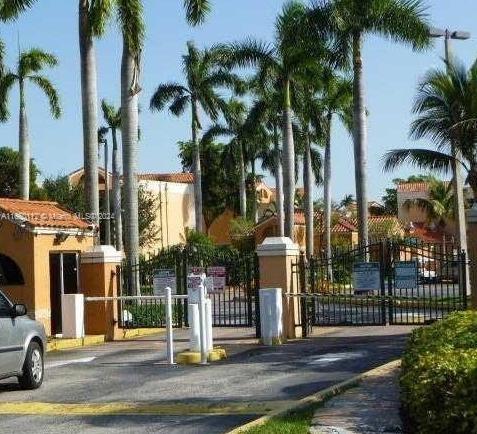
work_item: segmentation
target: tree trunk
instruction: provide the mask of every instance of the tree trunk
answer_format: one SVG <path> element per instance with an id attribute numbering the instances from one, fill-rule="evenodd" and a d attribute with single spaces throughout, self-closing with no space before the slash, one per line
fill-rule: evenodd
<path id="1" fill-rule="evenodd" d="M 192 99 L 192 137 L 194 148 L 194 190 L 195 212 L 195 218 L 196 230 L 203 233 L 203 215 L 202 192 L 202 183 L 201 160 L 201 156 L 200 143 L 198 137 L 199 122 L 198 105 L 197 101 L 194 96 Z"/>
<path id="2" fill-rule="evenodd" d="M 283 173 L 282 162 L 280 152 L 279 139 L 278 134 L 277 127 L 278 126 L 274 125 L 274 132 L 275 162 L 276 168 L 275 166 L 276 197 L 277 218 L 278 222 L 278 235 L 282 238 L 284 235 L 284 216 L 283 203 L 284 199 L 283 194 Z"/>
<path id="3" fill-rule="evenodd" d="M 81 81 L 82 103 L 83 133 L 85 184 L 85 199 L 87 207 L 88 219 L 90 221 L 99 227 L 99 196 L 98 173 L 98 144 L 97 97 L 97 84 L 96 59 L 93 38 L 90 31 L 89 12 L 89 0 L 79 0 L 79 39 L 81 63 Z"/>
<path id="4" fill-rule="evenodd" d="M 19 113 L 19 151 L 21 160 L 20 165 L 19 181 L 20 187 L 20 198 L 24 200 L 29 200 L 30 176 L 30 146 L 28 132 L 28 124 L 26 111 L 24 83 L 23 79 L 19 79 L 20 104 Z"/>
<path id="5" fill-rule="evenodd" d="M 313 174 L 311 160 L 311 150 L 309 133 L 307 130 L 305 140 L 305 147 L 303 167 L 304 194 L 306 237 L 306 255 L 309 260 L 313 255 L 314 244 L 313 205 Z"/>
<path id="6" fill-rule="evenodd" d="M 110 209 L 110 201 L 109 178 L 109 173 L 108 169 L 109 163 L 109 155 L 108 144 L 107 139 L 104 144 L 104 163 L 105 181 L 104 206 L 105 218 L 104 216 L 105 224 L 105 245 L 111 245 L 111 235 L 110 214 L 111 210 Z"/>
<path id="7" fill-rule="evenodd" d="M 120 175 L 119 160 L 119 153 L 117 139 L 117 131 L 114 127 L 112 130 L 113 146 L 112 164 L 113 180 L 113 209 L 115 221 L 115 246 L 118 251 L 122 251 L 123 249 L 122 218 L 121 193 Z"/>
<path id="8" fill-rule="evenodd" d="M 354 108 L 353 118 L 354 126 L 353 136 L 354 142 L 355 173 L 356 191 L 358 215 L 358 236 L 359 244 L 363 246 L 368 243 L 368 207 L 367 184 L 367 124 L 365 102 L 364 80 L 361 49 L 362 49 L 362 35 L 356 32 L 353 36 L 353 61 L 354 75 L 353 90 L 354 94 L 353 98 Z"/>
<path id="9" fill-rule="evenodd" d="M 240 213 L 241 217 L 246 218 L 247 214 L 247 205 L 246 182 L 246 177 L 243 147 L 239 141 L 238 145 L 239 151 L 240 178 L 239 185 L 240 207 Z"/>
<path id="10" fill-rule="evenodd" d="M 138 96 L 133 87 L 138 74 L 135 56 L 130 53 L 126 40 L 124 40 L 121 70 L 121 100 L 123 168 L 124 175 L 125 223 L 125 247 L 129 270 L 131 294 L 136 295 L 140 295 L 139 276 L 139 239 L 138 216 L 138 181 L 137 177 L 138 131 Z"/>
<path id="11" fill-rule="evenodd" d="M 295 186 L 295 155 L 293 134 L 292 125 L 291 100 L 290 95 L 290 82 L 288 78 L 284 84 L 285 88 L 285 92 L 283 115 L 283 164 L 284 186 L 284 213 L 285 217 L 284 230 L 285 236 L 291 238 L 294 242 L 294 208 Z"/>
<path id="12" fill-rule="evenodd" d="M 324 156 L 324 214 L 323 218 L 324 246 L 325 253 L 327 258 L 331 258 L 331 183 L 331 137 L 332 115 L 330 111 L 327 115 L 327 126 Z"/>
<path id="13" fill-rule="evenodd" d="M 252 220 L 256 223 L 258 222 L 258 217 L 257 198 L 256 177 L 255 160 L 256 159 L 252 158 L 251 163 L 252 181 L 251 196 L 251 216 Z"/>

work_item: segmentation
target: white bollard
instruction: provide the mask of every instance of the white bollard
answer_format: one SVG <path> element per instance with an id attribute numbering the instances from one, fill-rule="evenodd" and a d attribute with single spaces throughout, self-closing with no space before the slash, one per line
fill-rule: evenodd
<path id="1" fill-rule="evenodd" d="M 84 323 L 84 294 L 64 294 L 62 297 L 62 334 L 64 338 L 70 338 L 75 339 L 84 337 L 85 324 Z"/>
<path id="2" fill-rule="evenodd" d="M 199 305 L 196 303 L 188 303 L 188 315 L 189 331 L 190 351 L 195 352 L 200 352 L 200 326 Z"/>
<path id="3" fill-rule="evenodd" d="M 200 340 L 201 360 L 201 364 L 207 364 L 208 353 L 207 348 L 207 336 L 206 329 L 205 294 L 205 290 L 204 281 L 202 281 L 199 290 L 199 310 L 200 332 Z"/>
<path id="4" fill-rule="evenodd" d="M 261 339 L 264 345 L 276 345 L 282 343 L 283 337 L 283 328 L 282 313 L 283 309 L 282 304 L 282 292 L 281 288 L 268 288 L 259 290 L 260 304 Z"/>
<path id="5" fill-rule="evenodd" d="M 212 318 L 212 302 L 210 298 L 205 299 L 205 307 L 206 313 L 205 317 L 206 327 L 206 334 L 207 350 L 208 352 L 213 350 L 213 339 Z"/>
<path id="6" fill-rule="evenodd" d="M 172 365 L 174 364 L 173 341 L 173 337 L 172 304 L 172 290 L 170 287 L 166 287 L 166 323 L 167 345 L 167 358 L 168 364 Z"/>

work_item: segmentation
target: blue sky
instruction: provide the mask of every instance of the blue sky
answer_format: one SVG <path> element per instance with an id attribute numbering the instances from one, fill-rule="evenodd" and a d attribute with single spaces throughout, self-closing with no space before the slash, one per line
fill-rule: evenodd
<path id="1" fill-rule="evenodd" d="M 166 172 L 180 170 L 180 164 L 177 155 L 177 141 L 189 139 L 189 118 L 176 119 L 167 113 L 151 114 L 148 109 L 150 97 L 158 83 L 181 79 L 180 60 L 187 41 L 193 39 L 200 46 L 208 46 L 214 43 L 241 39 L 249 35 L 266 40 L 272 40 L 274 19 L 284 2 L 280 0 L 213 0 L 213 11 L 205 24 L 197 28 L 188 27 L 184 18 L 181 0 L 144 0 L 147 25 L 147 38 L 144 54 L 141 126 L 143 135 L 140 147 L 139 167 L 142 172 Z M 76 0 L 41 0 L 15 23 L 3 25 L 0 32 L 7 45 L 9 66 L 15 65 L 18 35 L 22 49 L 37 46 L 52 52 L 59 57 L 60 65 L 48 73 L 60 90 L 64 114 L 60 120 L 51 120 L 44 96 L 32 87 L 27 92 L 32 154 L 45 176 L 68 173 L 82 165 L 82 135 Z M 392 174 L 383 174 L 381 166 L 382 155 L 387 149 L 417 145 L 408 139 L 409 122 L 412 118 L 410 111 L 418 80 L 430 67 L 439 66 L 443 55 L 443 40 L 436 41 L 434 48 L 425 53 L 413 53 L 409 48 L 374 38 L 367 38 L 364 54 L 369 116 L 369 190 L 371 198 L 378 199 L 394 177 L 407 175 L 416 172 L 408 168 Z M 428 0 L 429 12 L 435 25 L 470 31 L 474 37 L 468 41 L 454 41 L 454 53 L 468 64 L 477 57 L 477 5 L 474 0 Z M 99 96 L 119 105 L 119 76 L 121 47 L 118 29 L 113 21 L 105 38 L 97 43 Z M 333 135 L 333 196 L 337 201 L 347 193 L 354 194 L 353 163 L 351 139 L 341 126 L 336 125 Z M 18 96 L 15 90 L 11 95 L 11 119 L 0 127 L 1 146 L 18 147 Z M 316 191 L 316 197 L 321 196 L 321 191 Z"/>

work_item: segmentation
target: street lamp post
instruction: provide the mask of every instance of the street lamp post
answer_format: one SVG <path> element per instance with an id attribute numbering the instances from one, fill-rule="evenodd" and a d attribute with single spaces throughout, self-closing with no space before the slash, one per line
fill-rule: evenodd
<path id="1" fill-rule="evenodd" d="M 467 253 L 467 243 L 466 224 L 464 200 L 464 187 L 462 178 L 460 165 L 456 162 L 461 160 L 461 154 L 453 142 L 451 145 L 451 150 L 454 160 L 452 165 L 453 175 L 452 181 L 455 200 L 454 205 L 457 227 L 459 248 Z M 469 32 L 463 31 L 452 31 L 448 29 L 431 28 L 430 32 L 430 36 L 434 38 L 444 38 L 445 46 L 445 61 L 447 70 L 449 71 L 452 63 L 451 40 L 468 40 L 471 36 Z M 468 276 L 465 281 L 466 294 L 469 294 L 470 288 Z M 467 271 L 466 275 L 469 276 Z"/>

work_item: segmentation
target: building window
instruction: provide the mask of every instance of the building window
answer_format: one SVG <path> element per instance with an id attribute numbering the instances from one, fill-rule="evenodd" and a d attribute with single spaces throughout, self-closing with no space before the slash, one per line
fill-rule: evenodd
<path id="1" fill-rule="evenodd" d="M 0 253 L 0 285 L 24 285 L 24 278 L 21 270 L 14 260 L 7 256 Z"/>

